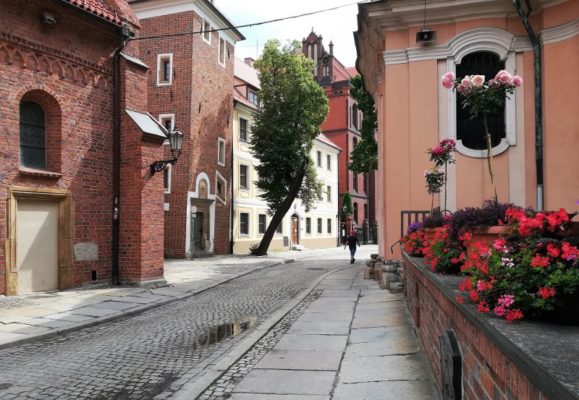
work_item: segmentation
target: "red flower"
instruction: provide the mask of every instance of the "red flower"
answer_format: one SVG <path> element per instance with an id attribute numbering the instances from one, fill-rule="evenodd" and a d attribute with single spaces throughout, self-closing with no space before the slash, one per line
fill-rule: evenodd
<path id="1" fill-rule="evenodd" d="M 482 301 L 477 304 L 477 311 L 478 311 L 482 313 L 487 313 L 491 310 L 490 309 L 487 303 L 483 301 Z"/>
<path id="2" fill-rule="evenodd" d="M 477 286 L 477 291 L 481 292 L 484 291 L 491 290 L 493 287 L 493 285 L 489 282 L 481 280 L 480 279 L 477 283 L 476 288 Z"/>
<path id="3" fill-rule="evenodd" d="M 518 320 L 523 318 L 524 317 L 522 313 L 519 309 L 514 309 L 512 310 L 507 310 L 506 313 L 506 319 L 509 323 L 515 320 Z"/>
<path id="4" fill-rule="evenodd" d="M 472 238 L 472 234 L 468 231 L 466 231 L 459 236 L 459 240 L 463 242 L 468 241 L 470 241 Z"/>
<path id="5" fill-rule="evenodd" d="M 464 291 L 462 292 L 468 291 L 473 289 L 473 286 L 471 281 L 470 278 L 466 278 L 460 282 L 459 283 L 459 290 Z"/>
<path id="6" fill-rule="evenodd" d="M 541 255 L 536 255 L 532 258 L 531 263 L 531 267 L 542 267 L 544 268 L 549 266 L 550 265 L 550 261 L 549 257 L 539 256 Z"/>
<path id="7" fill-rule="evenodd" d="M 563 242 L 561 246 L 561 258 L 568 261 L 573 260 L 575 260 L 579 255 L 579 251 L 576 247 L 571 245 L 567 242 Z"/>
<path id="8" fill-rule="evenodd" d="M 455 298 L 456 302 L 460 304 L 464 304 L 464 298 L 461 296 L 456 296 Z"/>
<path id="9" fill-rule="evenodd" d="M 557 258 L 560 254 L 560 250 L 551 243 L 547 245 L 547 251 L 548 255 L 554 258 Z"/>
<path id="10" fill-rule="evenodd" d="M 552 287 L 541 287 L 537 293 L 543 300 L 545 300 L 555 295 L 555 289 Z"/>
<path id="11" fill-rule="evenodd" d="M 468 295 L 471 301 L 474 303 L 478 302 L 480 298 L 479 299 L 479 295 L 476 290 L 470 290 L 468 293 Z"/>
<path id="12" fill-rule="evenodd" d="M 493 248 L 499 251 L 500 251 L 504 248 L 506 244 L 506 240 L 502 239 L 496 239 L 493 244 Z"/>

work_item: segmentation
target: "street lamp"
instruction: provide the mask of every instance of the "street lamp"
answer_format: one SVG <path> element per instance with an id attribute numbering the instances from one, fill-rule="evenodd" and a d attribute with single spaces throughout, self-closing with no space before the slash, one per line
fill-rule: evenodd
<path id="1" fill-rule="evenodd" d="M 183 141 L 183 135 L 179 130 L 173 129 L 172 131 L 168 131 L 167 135 L 170 143 L 171 152 L 174 159 L 157 161 L 150 165 L 151 176 L 158 172 L 163 171 L 168 164 L 174 164 L 178 159 L 180 155 Z"/>

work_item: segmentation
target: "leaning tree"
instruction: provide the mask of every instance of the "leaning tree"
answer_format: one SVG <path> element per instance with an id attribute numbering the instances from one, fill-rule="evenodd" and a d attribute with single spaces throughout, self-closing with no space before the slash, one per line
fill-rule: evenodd
<path id="1" fill-rule="evenodd" d="M 328 112 L 327 99 L 324 92 L 314 79 L 312 72 L 314 67 L 312 62 L 301 54 L 301 45 L 297 42 L 281 47 L 279 41 L 273 40 L 266 43 L 262 56 L 255 64 L 260 76 L 261 89 L 258 95 L 259 105 L 253 124 L 251 147 L 255 157 L 259 162 L 256 168 L 260 178 L 256 183 L 261 192 L 260 196 L 267 202 L 272 219 L 254 255 L 266 255 L 276 229 L 296 198 L 300 198 L 307 212 L 321 192 L 321 184 L 317 181 L 314 164 L 310 154 L 315 139 Z"/>

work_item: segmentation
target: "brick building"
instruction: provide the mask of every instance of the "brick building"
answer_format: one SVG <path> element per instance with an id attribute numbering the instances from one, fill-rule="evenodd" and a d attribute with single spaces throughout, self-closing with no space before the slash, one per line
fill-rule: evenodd
<path id="1" fill-rule="evenodd" d="M 160 0 L 129 0 L 142 25 L 141 36 L 152 38 L 140 40 L 140 58 L 152 67 L 149 73 L 148 102 L 149 108 L 164 126 L 177 126 L 184 135 L 183 149 L 179 162 L 165 172 L 165 256 L 173 258 L 192 257 L 207 254 L 222 254 L 231 252 L 231 234 L 230 229 L 231 213 L 230 204 L 231 156 L 232 91 L 233 81 L 234 47 L 236 42 L 244 38 L 209 0 L 172 1 Z"/>
<path id="2" fill-rule="evenodd" d="M 348 169 L 352 151 L 361 138 L 360 130 L 362 121 L 362 115 L 350 93 L 350 86 L 349 79 L 357 74 L 354 67 L 346 68 L 333 54 L 333 43 L 329 42 L 329 52 L 324 48 L 322 36 L 312 31 L 302 42 L 304 55 L 314 60 L 315 64 L 314 73 L 318 82 L 324 89 L 329 101 L 329 114 L 321 128 L 323 133 L 342 150 L 339 156 L 339 182 L 338 186 L 340 203 L 338 207 L 342 208 L 342 201 L 345 191 L 350 193 L 354 210 L 352 217 L 354 223 L 358 226 L 375 221 L 374 200 L 374 174 L 356 174 Z"/>
<path id="3" fill-rule="evenodd" d="M 163 278 L 162 234 L 162 178 L 151 179 L 146 166 L 162 155 L 163 129 L 146 114 L 146 66 L 130 55 L 131 51 L 124 42 L 138 30 L 138 20 L 125 1 L 74 0 L 38 1 L 7 0 L 2 2 L 0 22 L 0 117 L 3 122 L 1 130 L 0 221 L 0 293 L 10 295 L 69 288 L 91 282 L 119 281 L 137 284 L 157 284 Z M 143 122 L 152 122 L 152 127 L 143 131 Z M 139 125 L 126 112 L 132 109 Z"/>

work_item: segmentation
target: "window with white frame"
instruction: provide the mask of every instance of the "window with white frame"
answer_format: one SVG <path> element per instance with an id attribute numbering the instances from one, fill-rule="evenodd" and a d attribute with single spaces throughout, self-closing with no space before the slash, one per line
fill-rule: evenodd
<path id="1" fill-rule="evenodd" d="M 307 234 L 311 234 L 311 219 L 312 218 L 308 217 L 306 219 L 306 232 Z"/>
<path id="2" fill-rule="evenodd" d="M 322 218 L 318 218 L 317 221 L 317 230 L 318 234 L 321 234 L 323 230 L 322 227 Z"/>
<path id="3" fill-rule="evenodd" d="M 251 103 L 255 105 L 259 105 L 259 102 L 256 91 L 252 90 L 253 89 L 248 89 L 248 99 Z"/>
<path id="4" fill-rule="evenodd" d="M 322 167 L 322 153 L 321 151 L 317 151 L 317 165 L 318 167 Z"/>
<path id="5" fill-rule="evenodd" d="M 218 164 L 222 166 L 225 166 L 225 162 L 226 158 L 225 153 L 226 155 L 226 143 L 224 139 L 222 138 L 218 138 Z"/>
<path id="6" fill-rule="evenodd" d="M 218 61 L 220 65 L 225 66 L 226 60 L 226 51 L 227 53 L 226 43 L 225 39 L 222 37 L 219 38 L 218 57 Z"/>
<path id="7" fill-rule="evenodd" d="M 239 231 L 240 235 L 249 235 L 249 213 L 242 213 L 244 212 L 240 213 L 240 220 Z"/>
<path id="8" fill-rule="evenodd" d="M 326 194 L 327 198 L 327 202 L 331 202 L 332 201 L 331 190 L 331 186 L 328 185 L 327 187 Z"/>
<path id="9" fill-rule="evenodd" d="M 356 129 L 357 131 L 358 127 L 358 108 L 356 104 L 353 104 L 351 110 L 351 124 L 352 128 Z"/>
<path id="10" fill-rule="evenodd" d="M 332 220 L 333 219 L 329 218 L 327 220 L 327 233 L 330 234 L 332 233 Z"/>
<path id="11" fill-rule="evenodd" d="M 172 164 L 167 164 L 167 165 L 164 170 L 164 192 L 165 194 L 169 194 L 171 193 L 171 189 L 172 169 Z"/>
<path id="12" fill-rule="evenodd" d="M 331 155 L 328 154 L 327 157 L 327 170 L 331 170 Z"/>
<path id="13" fill-rule="evenodd" d="M 202 32 L 203 32 L 202 36 L 205 42 L 207 42 L 209 45 L 211 42 L 211 33 L 212 27 L 208 21 L 204 20 L 202 22 Z"/>
<path id="14" fill-rule="evenodd" d="M 173 130 L 175 125 L 174 121 L 175 115 L 173 114 L 160 114 L 159 117 L 159 122 L 169 133 Z"/>
<path id="15" fill-rule="evenodd" d="M 247 190 L 248 188 L 248 166 L 240 163 L 239 168 L 239 187 L 242 189 Z"/>
<path id="16" fill-rule="evenodd" d="M 173 68 L 173 53 L 168 53 L 166 54 L 158 54 L 157 61 L 157 86 L 168 86 L 172 84 Z"/>
<path id="17" fill-rule="evenodd" d="M 239 118 L 239 140 L 243 141 L 244 142 L 248 142 L 248 135 L 247 131 L 248 125 L 248 120 L 244 118 Z"/>
<path id="18" fill-rule="evenodd" d="M 216 171 L 216 195 L 221 201 L 225 203 L 226 202 L 227 194 L 227 183 L 225 179 L 220 173 Z"/>
<path id="19" fill-rule="evenodd" d="M 266 230 L 267 225 L 266 220 L 266 214 L 259 214 L 258 219 L 258 224 L 259 234 L 264 234 Z"/>

